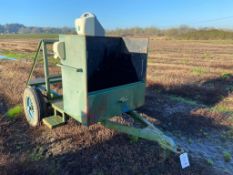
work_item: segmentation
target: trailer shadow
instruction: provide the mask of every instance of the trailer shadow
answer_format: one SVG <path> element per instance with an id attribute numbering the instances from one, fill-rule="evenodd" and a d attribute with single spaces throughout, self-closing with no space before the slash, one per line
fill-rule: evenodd
<path id="1" fill-rule="evenodd" d="M 171 94 L 183 97 L 200 102 L 202 104 L 210 106 L 213 106 L 229 95 L 233 90 L 233 75 L 229 74 L 227 74 L 227 75 L 208 80 L 203 82 L 201 81 L 188 84 L 180 85 L 176 86 L 166 87 L 161 84 L 153 84 L 149 85 L 148 89 L 160 90 L 160 92 L 167 94 Z"/>
<path id="2" fill-rule="evenodd" d="M 7 105 L 6 101 L 0 93 L 0 116 L 2 116 L 7 112 L 6 108 L 7 110 Z"/>
<path id="3" fill-rule="evenodd" d="M 196 83 L 178 86 L 166 87 L 160 84 L 150 84 L 147 89 L 146 102 L 144 106 L 138 110 L 150 117 L 159 119 L 160 126 L 166 130 L 171 131 L 175 130 L 183 133 L 180 134 L 188 134 L 200 136 L 200 131 L 204 131 L 212 129 L 230 129 L 226 126 L 221 125 L 221 121 L 228 120 L 226 119 L 233 116 L 224 114 L 208 116 L 207 112 L 205 112 L 205 109 L 210 109 L 216 105 L 233 92 L 233 76 L 229 75 L 228 77 L 221 77 L 209 80 L 204 82 L 196 82 Z"/>

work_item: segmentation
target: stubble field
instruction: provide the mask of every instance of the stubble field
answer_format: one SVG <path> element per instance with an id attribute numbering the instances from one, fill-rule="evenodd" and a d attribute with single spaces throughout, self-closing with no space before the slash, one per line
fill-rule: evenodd
<path id="1" fill-rule="evenodd" d="M 171 156 L 166 162 L 161 161 L 161 151 L 156 143 L 143 140 L 134 141 L 126 135 L 117 133 L 97 124 L 87 128 L 70 119 L 67 125 L 51 130 L 43 126 L 39 128 L 30 128 L 25 121 L 23 114 L 15 118 L 11 119 L 4 117 L 8 109 L 18 104 L 22 104 L 22 95 L 32 62 L 22 57 L 31 57 L 32 53 L 36 48 L 38 39 L 0 39 L 0 54 L 20 55 L 21 59 L 14 61 L 0 61 L 0 174 L 128 174 L 204 174 L 233 174 L 233 160 L 226 158 L 233 156 L 233 53 L 233 43 L 229 41 L 195 41 L 167 40 L 155 38 L 150 38 L 150 43 L 148 59 L 146 104 L 137 111 L 154 120 L 156 125 L 164 131 L 190 154 L 191 167 L 182 171 L 177 157 Z M 42 76 L 42 67 L 38 66 L 35 76 Z"/>

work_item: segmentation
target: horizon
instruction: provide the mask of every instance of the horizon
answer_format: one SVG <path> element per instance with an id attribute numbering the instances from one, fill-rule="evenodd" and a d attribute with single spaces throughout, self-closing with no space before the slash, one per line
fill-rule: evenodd
<path id="1" fill-rule="evenodd" d="M 213 27 L 204 27 L 206 26 L 200 27 L 194 27 L 183 24 L 183 25 L 171 27 L 164 28 L 160 28 L 156 26 L 146 26 L 142 27 L 138 26 L 134 26 L 122 28 L 118 27 L 111 29 L 104 29 L 107 31 L 121 30 L 125 30 L 137 28 L 142 29 L 149 29 L 149 28 L 161 30 L 178 29 L 185 28 L 199 30 L 217 30 L 232 31 L 233 29 L 233 28 L 229 28 Z M 51 28 L 60 29 L 64 28 L 73 29 L 75 30 L 75 27 L 61 26 L 56 27 L 52 26 L 28 26 L 21 23 L 17 23 L 18 22 L 14 23 L 10 23 L 2 24 L 0 22 L 0 25 L 4 26 L 8 25 L 12 25 L 17 24 L 22 25 L 27 28 L 34 28 L 32 27 L 39 28 Z"/>
<path id="2" fill-rule="evenodd" d="M 74 28 L 74 20 L 80 16 L 84 12 L 89 11 L 94 13 L 107 31 L 120 28 L 124 29 L 127 28 L 139 27 L 144 28 L 153 27 L 161 29 L 177 28 L 184 25 L 193 28 L 206 28 L 229 29 L 233 29 L 233 12 L 231 8 L 233 5 L 233 1 L 225 0 L 220 1 L 216 0 L 208 0 L 204 1 L 198 0 L 190 2 L 183 0 L 176 0 L 171 2 L 167 0 L 159 0 L 155 1 L 149 0 L 146 2 L 140 0 L 133 3 L 129 0 L 120 0 L 116 3 L 110 2 L 106 0 L 102 0 L 101 2 L 92 2 L 88 0 L 84 3 L 78 3 L 74 0 L 58 2 L 54 0 L 41 0 L 39 4 L 33 3 L 29 0 L 16 1 L 14 0 L 10 0 L 5 2 L 1 2 L 0 20 L 0 24 L 8 24 L 17 23 L 22 24 L 28 27 L 49 27 L 60 28 L 65 27 Z"/>

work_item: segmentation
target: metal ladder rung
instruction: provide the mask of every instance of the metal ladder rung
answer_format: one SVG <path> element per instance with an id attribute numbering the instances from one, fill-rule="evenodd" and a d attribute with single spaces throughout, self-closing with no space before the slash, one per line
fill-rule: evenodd
<path id="1" fill-rule="evenodd" d="M 53 116 L 47 117 L 42 120 L 43 121 L 43 125 L 44 124 L 51 129 L 52 129 L 54 128 L 62 125 L 66 123 L 65 122 L 61 116 L 55 115 Z"/>

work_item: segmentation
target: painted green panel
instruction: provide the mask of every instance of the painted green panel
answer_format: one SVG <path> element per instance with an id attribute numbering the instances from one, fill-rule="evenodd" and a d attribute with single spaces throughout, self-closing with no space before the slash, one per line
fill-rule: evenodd
<path id="1" fill-rule="evenodd" d="M 88 99 L 89 113 L 88 115 L 90 124 L 94 123 L 103 119 L 115 116 L 115 115 L 119 115 L 125 112 L 128 112 L 142 106 L 144 103 L 145 97 L 145 83 L 143 82 L 136 82 L 138 83 L 134 83 L 103 90 L 97 91 L 90 93 L 89 92 Z"/>
<path id="2" fill-rule="evenodd" d="M 86 59 L 86 42 L 85 37 L 81 36 L 73 35 L 61 35 L 59 39 L 65 43 L 65 60 L 62 60 L 61 62 L 63 89 L 64 111 L 78 121 L 85 125 L 86 123 L 87 103 L 87 81 L 86 76 L 87 78 Z"/>
<path id="3" fill-rule="evenodd" d="M 59 42 L 64 42 L 65 50 L 65 58 L 61 60 L 63 91 L 64 111 L 73 118 L 80 122 L 84 125 L 88 125 L 116 115 L 136 109 L 144 104 L 145 86 L 146 64 L 147 55 L 145 47 L 146 49 L 148 43 L 147 40 L 135 39 L 136 40 L 118 38 L 104 37 L 93 37 L 73 35 L 59 35 Z"/>
<path id="4" fill-rule="evenodd" d="M 59 41 L 62 42 L 62 41 L 65 42 L 65 59 L 60 61 L 64 65 L 65 65 L 77 68 L 81 66 L 85 66 L 86 64 L 86 38 L 85 36 L 71 35 L 60 35 L 59 37 Z"/>

